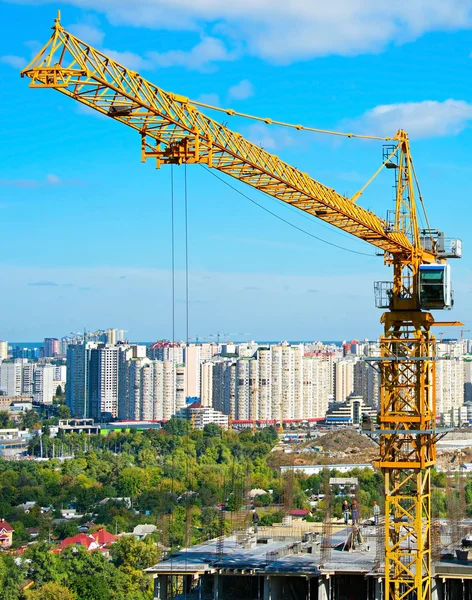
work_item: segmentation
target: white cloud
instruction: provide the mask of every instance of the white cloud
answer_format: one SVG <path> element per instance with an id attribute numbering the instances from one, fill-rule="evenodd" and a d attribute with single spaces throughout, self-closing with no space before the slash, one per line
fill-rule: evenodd
<path id="1" fill-rule="evenodd" d="M 464 129 L 472 118 L 472 104 L 459 100 L 449 99 L 443 102 L 429 100 L 425 101 L 384 105 L 380 105 L 367 111 L 357 119 L 347 121 L 342 124 L 343 129 L 349 128 L 353 133 L 361 133 L 384 136 L 393 136 L 399 128 L 404 129 L 413 138 L 419 138 L 438 137 L 458 134 Z"/>
<path id="2" fill-rule="evenodd" d="M 80 39 L 89 44 L 94 45 L 100 45 L 103 41 L 105 33 L 99 29 L 99 28 L 89 24 L 83 23 L 77 23 L 68 26 L 68 30 Z"/>
<path id="3" fill-rule="evenodd" d="M 250 81 L 246 79 L 244 79 L 237 84 L 231 87 L 228 92 L 229 97 L 235 99 L 243 100 L 251 97 L 254 93 L 254 87 Z"/>
<path id="4" fill-rule="evenodd" d="M 239 0 L 235 2 L 223 2 L 216 0 L 147 0 L 65 0 L 70 4 L 105 14 L 111 23 L 158 29 L 189 30 L 201 31 L 206 24 L 216 25 L 244 44 L 250 54 L 275 62 L 286 63 L 296 60 L 332 54 L 339 55 L 353 55 L 361 53 L 382 51 L 389 43 L 400 43 L 415 39 L 427 32 L 470 28 L 472 24 L 472 0 L 398 0 L 394 2 L 335 0 L 328 2 L 315 2 L 311 0 L 273 0 L 269 3 L 265 0 Z M 48 4 L 51 0 L 25 0 L 32 3 Z"/>
<path id="5" fill-rule="evenodd" d="M 158 52 L 149 52 L 148 55 L 155 65 L 162 67 L 173 67 L 180 66 L 188 69 L 197 70 L 207 70 L 213 67 L 212 63 L 216 62 L 236 60 L 237 56 L 236 52 L 229 52 L 222 41 L 213 37 L 205 37 L 189 51 L 176 50 L 172 50 L 160 53 Z"/>
<path id="6" fill-rule="evenodd" d="M 5 55 L 0 57 L 0 62 L 1 62 L 10 66 L 17 69 L 21 69 L 26 66 L 27 62 L 25 58 L 19 56 L 13 55 Z"/>

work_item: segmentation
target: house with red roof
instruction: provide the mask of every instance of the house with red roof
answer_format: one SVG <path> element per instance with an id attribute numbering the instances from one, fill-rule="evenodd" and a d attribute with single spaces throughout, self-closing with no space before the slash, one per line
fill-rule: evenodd
<path id="1" fill-rule="evenodd" d="M 99 545 L 100 547 L 112 544 L 116 541 L 116 537 L 112 534 L 107 531 L 102 527 L 97 530 L 91 534 L 91 535 Z"/>
<path id="2" fill-rule="evenodd" d="M 14 529 L 9 524 L 5 519 L 1 518 L 0 521 L 0 548 L 5 549 L 9 549 L 12 545 L 12 537 Z"/>
<path id="3" fill-rule="evenodd" d="M 84 547 L 89 551 L 98 550 L 106 550 L 108 546 L 112 544 L 116 541 L 116 537 L 102 527 L 91 534 L 79 533 L 72 537 L 67 538 L 62 541 L 59 548 L 62 550 L 72 545 L 80 545 Z"/>
<path id="4" fill-rule="evenodd" d="M 89 551 L 97 549 L 100 547 L 97 541 L 92 536 L 88 534 L 79 533 L 74 536 L 65 539 L 61 542 L 60 546 L 62 550 L 70 546 L 77 545 L 83 546 Z"/>

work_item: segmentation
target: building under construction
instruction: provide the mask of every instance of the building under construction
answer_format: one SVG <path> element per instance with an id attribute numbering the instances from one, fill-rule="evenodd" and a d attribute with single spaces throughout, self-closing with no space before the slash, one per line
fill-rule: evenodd
<path id="1" fill-rule="evenodd" d="M 276 526 L 260 528 L 256 536 L 250 529 L 245 536 L 233 535 L 224 539 L 224 543 L 217 539 L 178 551 L 147 570 L 155 579 L 155 600 L 162 600 L 312 600 L 384 600 L 384 568 L 383 527 L 368 524 L 358 527 L 335 525 L 327 547 L 321 524 L 301 522 L 298 526 Z M 452 544 L 453 528 L 449 521 L 441 521 L 437 526 L 436 536 L 438 543 L 433 561 L 432 600 L 472 600 L 472 553 L 469 561 L 468 538 Z M 472 526 L 472 522 L 463 521 L 464 531 Z"/>

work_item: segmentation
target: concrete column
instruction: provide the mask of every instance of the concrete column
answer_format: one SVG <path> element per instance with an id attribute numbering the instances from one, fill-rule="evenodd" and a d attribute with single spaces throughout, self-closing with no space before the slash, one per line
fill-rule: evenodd
<path id="1" fill-rule="evenodd" d="M 264 579 L 264 583 L 263 596 L 264 600 L 271 600 L 271 580 L 269 576 L 265 576 Z"/>
<path id="2" fill-rule="evenodd" d="M 154 598 L 157 600 L 168 600 L 168 575 L 158 575 L 154 580 Z"/>
<path id="3" fill-rule="evenodd" d="M 318 600 L 329 600 L 330 598 L 330 582 L 331 582 L 329 578 L 322 576 L 321 575 L 318 579 Z"/>
<path id="4" fill-rule="evenodd" d="M 432 587 L 431 592 L 431 596 L 432 600 L 444 600 L 444 586 L 442 580 L 438 578 L 433 577 L 431 583 Z"/>
<path id="5" fill-rule="evenodd" d="M 183 578 L 183 584 L 184 596 L 185 596 L 191 592 L 192 584 L 192 576 L 190 575 L 184 575 Z"/>
<path id="6" fill-rule="evenodd" d="M 214 600 L 223 600 L 222 590 L 223 584 L 222 578 L 220 574 L 216 573 L 215 572 L 214 578 L 213 599 Z"/>
<path id="7" fill-rule="evenodd" d="M 383 600 L 383 580 L 375 577 L 372 579 L 373 583 L 374 591 L 374 596 L 375 600 Z"/>
<path id="8" fill-rule="evenodd" d="M 270 580 L 270 589 L 271 591 L 270 600 L 280 600 L 282 593 L 282 578 L 280 577 L 271 577 Z"/>

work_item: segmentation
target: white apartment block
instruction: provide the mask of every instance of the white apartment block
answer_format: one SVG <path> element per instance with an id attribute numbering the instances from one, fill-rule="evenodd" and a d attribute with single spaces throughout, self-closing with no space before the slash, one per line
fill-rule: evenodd
<path id="1" fill-rule="evenodd" d="M 147 356 L 152 360 L 157 360 L 166 362 L 168 361 L 183 364 L 184 362 L 185 343 L 175 343 L 164 340 L 151 345 L 147 349 Z"/>
<path id="2" fill-rule="evenodd" d="M 234 359 L 220 358 L 217 357 L 212 361 L 213 365 L 212 402 L 212 406 L 216 409 L 228 415 L 233 419 L 235 418 L 235 398 L 236 376 L 236 367 Z"/>
<path id="3" fill-rule="evenodd" d="M 107 344 L 99 344 L 98 347 L 91 350 L 91 354 L 88 377 L 89 381 L 90 391 L 89 395 L 92 409 L 91 412 L 93 416 L 97 417 L 105 413 L 110 415 L 114 418 L 118 416 L 118 412 L 120 379 L 120 368 L 122 361 L 121 352 L 129 355 L 130 349 L 126 346 L 114 346 Z"/>
<path id="4" fill-rule="evenodd" d="M 0 361 L 9 359 L 8 358 L 8 342 L 6 341 L 0 341 Z"/>
<path id="5" fill-rule="evenodd" d="M 201 398 L 201 367 L 203 358 L 202 345 L 200 344 L 190 344 L 185 349 L 185 360 L 184 360 L 187 370 L 187 374 L 188 396 Z M 211 356 L 205 359 L 210 360 Z"/>
<path id="6" fill-rule="evenodd" d="M 258 414 L 258 419 L 267 421 L 272 419 L 271 400 L 271 352 L 269 348 L 260 348 L 257 354 L 257 358 L 259 369 L 259 380 L 258 401 L 259 405 Z"/>
<path id="7" fill-rule="evenodd" d="M 34 386 L 34 374 L 36 366 L 33 362 L 27 362 L 23 364 L 22 375 L 22 383 L 23 395 L 33 396 Z"/>
<path id="8" fill-rule="evenodd" d="M 330 360 L 328 356 L 304 356 L 303 346 L 291 346 L 285 343 L 281 345 L 268 347 L 259 347 L 255 356 L 237 359 L 221 358 L 212 360 L 213 384 L 213 407 L 229 415 L 233 420 L 268 420 L 318 418 L 323 418 L 327 410 L 330 391 Z"/>
<path id="9" fill-rule="evenodd" d="M 353 393 L 354 387 L 354 367 L 355 359 L 351 358 L 345 358 L 334 363 L 334 398 L 335 402 L 343 402 Z"/>
<path id="10" fill-rule="evenodd" d="M 314 418 L 324 418 L 328 408 L 328 402 L 330 394 L 330 364 L 329 357 L 304 357 L 303 362 L 303 399 L 302 416 L 298 417 L 303 419 Z"/>
<path id="11" fill-rule="evenodd" d="M 357 396 L 362 396 L 365 405 L 377 409 L 379 408 L 380 394 L 380 376 L 378 370 L 370 363 L 365 361 L 361 359 L 355 362 L 353 369 L 353 394 Z"/>
<path id="12" fill-rule="evenodd" d="M 214 361 L 208 361 L 203 363 L 202 363 L 200 368 L 201 372 L 201 384 L 200 401 L 203 406 L 210 407 L 212 406 L 213 394 L 213 377 Z M 189 396 L 193 396 L 192 395 L 189 390 Z"/>
<path id="13" fill-rule="evenodd" d="M 236 366 L 236 380 L 235 384 L 236 420 L 258 419 L 258 364 L 257 360 L 248 358 L 238 359 Z"/>
<path id="14" fill-rule="evenodd" d="M 228 416 L 218 411 L 211 407 L 204 407 L 199 403 L 195 403 L 177 412 L 175 416 L 178 418 L 185 419 L 191 422 L 193 429 L 200 430 L 204 429 L 205 425 L 212 423 L 218 425 L 224 429 L 228 429 Z"/>
<path id="15" fill-rule="evenodd" d="M 462 358 L 452 356 L 436 361 L 436 411 L 438 415 L 450 413 L 452 409 L 461 407 L 464 403 L 464 363 Z M 439 347 L 438 352 L 443 351 Z"/>
<path id="16" fill-rule="evenodd" d="M 54 366 L 49 364 L 45 364 L 43 365 L 37 365 L 34 371 L 33 399 L 37 402 L 44 404 L 52 404 L 53 399 L 57 388 L 57 381 L 54 380 Z"/>
<path id="17" fill-rule="evenodd" d="M 252 358 L 255 356 L 259 346 L 255 341 L 251 341 L 246 344 L 239 344 L 236 348 L 236 352 L 240 358 Z"/>
<path id="18" fill-rule="evenodd" d="M 4 360 L 0 366 L 0 389 L 6 396 L 21 396 L 23 393 L 23 366 L 28 363 L 28 359 L 13 359 L 15 360 L 5 362 Z"/>
<path id="19" fill-rule="evenodd" d="M 168 420 L 180 409 L 186 407 L 186 371 L 184 365 L 178 365 L 169 361 L 153 361 L 145 357 L 132 357 L 127 360 L 123 370 L 126 372 L 126 383 L 122 384 L 120 391 L 119 412 L 119 419 L 144 420 Z"/>

